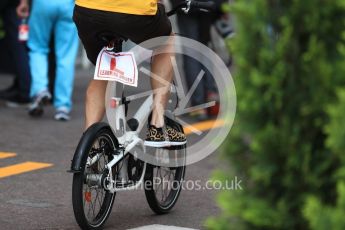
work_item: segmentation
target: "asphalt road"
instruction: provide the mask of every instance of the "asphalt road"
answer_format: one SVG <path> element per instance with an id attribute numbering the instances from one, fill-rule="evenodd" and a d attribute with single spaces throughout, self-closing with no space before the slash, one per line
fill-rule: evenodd
<path id="1" fill-rule="evenodd" d="M 9 166 L 26 162 L 36 162 L 52 164 L 52 166 L 16 175 L 0 178 L 0 229 L 79 229 L 73 214 L 71 196 L 72 175 L 67 173 L 75 149 L 82 132 L 83 124 L 83 107 L 84 94 L 87 83 L 90 78 L 91 72 L 84 72 L 77 73 L 74 95 L 74 108 L 72 114 L 72 120 L 66 123 L 53 121 L 54 110 L 51 106 L 46 108 L 44 116 L 39 119 L 30 118 L 25 109 L 11 109 L 6 107 L 3 102 L 0 102 L 0 152 L 9 152 L 16 153 L 16 156 L 0 159 L 0 169 Z M 153 214 L 146 201 L 143 190 L 117 193 L 112 213 L 106 224 L 105 229 L 127 229 L 154 224 L 170 225 L 198 229 L 202 229 L 205 219 L 210 216 L 218 214 L 219 210 L 216 205 L 214 200 L 217 190 L 182 191 L 179 201 L 171 213 L 160 216 Z M 203 183 L 207 181 L 219 164 L 219 154 L 215 153 L 202 161 L 188 167 L 186 173 L 186 180 L 199 180 Z M 11 80 L 9 76 L 0 75 L 0 87 L 4 88 L 9 85 Z M 193 134 L 187 137 L 190 143 L 197 140 Z"/>

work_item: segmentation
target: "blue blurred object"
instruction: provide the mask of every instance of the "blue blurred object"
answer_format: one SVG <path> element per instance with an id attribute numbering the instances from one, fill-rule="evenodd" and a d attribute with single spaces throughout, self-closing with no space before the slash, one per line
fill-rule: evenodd
<path id="1" fill-rule="evenodd" d="M 72 20 L 74 1 L 68 0 L 50 1 L 40 0 L 36 0 L 33 2 L 31 15 L 29 20 L 30 36 L 28 43 L 29 48 L 30 64 L 32 75 L 32 79 L 31 96 L 33 97 L 43 91 L 48 90 L 48 55 L 50 51 L 49 44 L 52 32 L 54 32 L 54 41 L 56 61 L 56 73 L 54 99 L 54 105 L 56 108 L 63 107 L 71 109 L 72 103 L 71 99 L 73 87 L 75 58 L 77 54 L 78 44 L 78 38 L 76 29 Z"/>

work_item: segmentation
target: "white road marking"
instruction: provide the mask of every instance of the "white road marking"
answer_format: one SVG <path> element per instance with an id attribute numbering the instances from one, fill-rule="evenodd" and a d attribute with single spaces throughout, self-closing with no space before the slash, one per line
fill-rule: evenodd
<path id="1" fill-rule="evenodd" d="M 136 228 L 128 229 L 131 230 L 196 230 L 196 229 L 180 227 L 173 226 L 159 225 L 155 224 L 153 225 L 149 225 Z"/>

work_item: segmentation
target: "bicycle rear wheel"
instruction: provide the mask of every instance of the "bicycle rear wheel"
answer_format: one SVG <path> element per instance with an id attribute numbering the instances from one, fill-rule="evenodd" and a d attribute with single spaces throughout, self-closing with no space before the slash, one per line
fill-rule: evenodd
<path id="1" fill-rule="evenodd" d="M 99 128 L 97 125 L 92 125 L 85 133 L 81 139 L 79 145 L 87 146 L 83 151 L 82 155 L 87 154 L 87 157 L 82 157 L 81 168 L 81 172 L 75 173 L 73 177 L 72 194 L 73 209 L 77 222 L 82 229 L 101 229 L 111 212 L 115 197 L 115 193 L 111 193 L 103 188 L 97 182 L 98 180 L 104 172 L 106 164 L 112 159 L 112 153 L 117 147 L 117 142 L 111 130 L 108 126 Z M 89 160 L 98 154 L 100 157 L 96 162 L 89 166 L 86 164 Z"/>

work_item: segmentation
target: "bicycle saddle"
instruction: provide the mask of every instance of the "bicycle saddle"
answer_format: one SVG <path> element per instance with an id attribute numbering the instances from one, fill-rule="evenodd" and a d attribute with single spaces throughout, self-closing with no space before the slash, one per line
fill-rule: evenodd
<path id="1" fill-rule="evenodd" d="M 121 52 L 122 50 L 122 43 L 123 41 L 127 41 L 128 39 L 123 37 L 112 32 L 102 32 L 97 35 L 97 36 L 100 41 L 105 45 L 103 46 L 113 47 L 113 51 L 117 52 Z"/>

